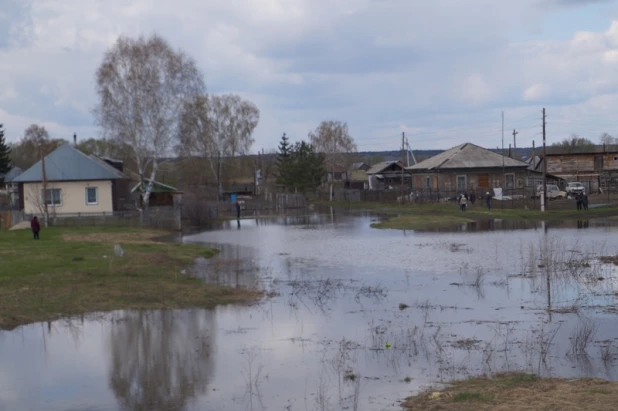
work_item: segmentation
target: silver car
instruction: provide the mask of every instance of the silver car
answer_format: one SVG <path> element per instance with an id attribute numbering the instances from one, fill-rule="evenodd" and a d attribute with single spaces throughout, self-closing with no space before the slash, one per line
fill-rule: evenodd
<path id="1" fill-rule="evenodd" d="M 584 192 L 585 188 L 582 183 L 578 182 L 571 182 L 569 183 L 568 183 L 565 190 L 567 194 L 579 194 Z"/>
<path id="2" fill-rule="evenodd" d="M 564 193 L 560 191 L 559 187 L 557 185 L 553 185 L 547 184 L 547 198 L 550 200 L 554 199 L 561 198 L 563 197 Z M 543 185 L 538 185 L 537 188 L 536 194 L 536 198 L 540 199 L 543 194 Z"/>

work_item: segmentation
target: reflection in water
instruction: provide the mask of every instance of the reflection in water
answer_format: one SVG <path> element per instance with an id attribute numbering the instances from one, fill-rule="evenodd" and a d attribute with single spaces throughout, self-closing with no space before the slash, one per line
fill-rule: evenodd
<path id="1" fill-rule="evenodd" d="M 330 403 L 332 409 L 400 410 L 397 401 L 437 381 L 498 372 L 527 370 L 541 375 L 571 378 L 588 376 L 618 379 L 618 348 L 610 344 L 618 338 L 615 322 L 615 299 L 618 292 L 618 267 L 600 262 L 599 257 L 616 255 L 618 240 L 612 223 L 577 221 L 561 223 L 486 221 L 442 233 L 370 229 L 376 215 L 351 216 L 329 208 L 325 214 L 297 213 L 256 220 L 228 221 L 215 230 L 187 237 L 183 241 L 213 246 L 221 251 L 216 259 L 199 261 L 194 271 L 208 282 L 276 291 L 276 295 L 257 304 L 221 306 L 212 311 L 201 310 L 145 313 L 117 313 L 98 322 L 90 320 L 27 326 L 0 336 L 0 409 L 182 410 L 319 409 Z"/>
<path id="2" fill-rule="evenodd" d="M 110 386 L 117 398 L 121 407 L 128 410 L 183 410 L 187 403 L 196 397 L 206 394 L 207 383 L 215 371 L 211 356 L 211 347 L 215 326 L 213 313 L 209 311 L 194 310 L 181 312 L 164 310 L 153 312 L 140 312 L 130 313 L 120 320 L 115 322 L 108 337 L 111 364 L 109 376 Z"/>
<path id="3" fill-rule="evenodd" d="M 258 259 L 254 250 L 248 248 L 235 245 L 221 245 L 209 244 L 207 245 L 219 250 L 219 254 L 217 258 L 208 260 L 204 259 L 198 259 L 193 270 L 195 275 L 209 283 L 237 288 L 256 289 L 260 288 L 262 278 L 268 271 L 268 267 L 260 267 L 258 264 Z"/>

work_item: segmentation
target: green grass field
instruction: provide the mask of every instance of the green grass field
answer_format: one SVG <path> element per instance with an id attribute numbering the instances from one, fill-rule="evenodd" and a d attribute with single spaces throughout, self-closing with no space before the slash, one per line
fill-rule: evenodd
<path id="1" fill-rule="evenodd" d="M 472 411 L 495 410 L 529 411 L 536 410 L 580 410 L 601 411 L 616 408 L 610 404 L 615 404 L 618 399 L 618 383 L 596 379 L 576 379 L 540 378 L 531 374 L 517 373 L 496 374 L 492 379 L 480 377 L 474 377 L 467 380 L 457 381 L 450 383 L 443 389 L 436 391 L 428 391 L 407 399 L 403 404 L 403 408 L 409 411 Z"/>
<path id="2" fill-rule="evenodd" d="M 61 317 L 92 312 L 128 309 L 210 308 L 216 305 L 257 299 L 261 294 L 254 291 L 207 285 L 200 280 L 180 273 L 198 257 L 210 258 L 217 254 L 215 250 L 196 245 L 161 242 L 154 240 L 165 233 L 151 230 L 108 228 L 50 228 L 42 230 L 40 241 L 34 241 L 30 230 L 0 231 L 0 328 L 10 329 L 22 324 L 56 319 Z M 124 251 L 124 257 L 115 257 L 114 244 L 120 244 Z"/>

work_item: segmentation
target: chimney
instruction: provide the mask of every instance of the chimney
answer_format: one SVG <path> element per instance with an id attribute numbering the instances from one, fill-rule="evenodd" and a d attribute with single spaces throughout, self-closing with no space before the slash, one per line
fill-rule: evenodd
<path id="1" fill-rule="evenodd" d="M 74 142 L 74 146 L 78 145 L 77 144 L 77 136 L 75 132 L 73 138 Z"/>

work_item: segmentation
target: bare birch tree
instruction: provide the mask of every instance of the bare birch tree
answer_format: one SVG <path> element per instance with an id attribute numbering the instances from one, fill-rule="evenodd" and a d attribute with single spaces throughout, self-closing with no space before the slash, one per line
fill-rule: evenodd
<path id="1" fill-rule="evenodd" d="M 349 133 L 347 123 L 338 121 L 330 120 L 332 121 L 324 121 L 317 127 L 315 131 L 309 133 L 311 144 L 315 147 L 316 151 L 325 155 L 327 170 L 332 171 L 335 164 L 340 163 L 345 163 L 345 158 L 346 154 L 357 152 L 357 146 L 353 138 Z"/>
<path id="2" fill-rule="evenodd" d="M 148 204 L 158 169 L 158 159 L 169 153 L 178 134 L 180 113 L 186 101 L 192 101 L 195 97 L 203 94 L 205 87 L 202 75 L 198 69 L 194 60 L 181 51 L 174 51 L 166 41 L 157 35 L 147 38 L 141 37 L 134 39 L 121 36 L 112 48 L 105 53 L 103 61 L 96 74 L 97 92 L 100 101 L 94 111 L 96 118 L 106 137 L 114 139 L 129 146 L 135 161 L 144 191 L 143 196 L 143 204 Z M 145 174 L 150 171 L 149 181 L 147 185 Z"/>
<path id="3" fill-rule="evenodd" d="M 217 96 L 199 96 L 191 102 L 186 103 L 182 112 L 179 130 L 179 153 L 186 155 L 192 155 L 204 157 L 207 161 L 218 186 L 220 196 L 222 192 L 221 159 L 239 156 L 247 154 L 254 142 L 252 134 L 259 121 L 259 110 L 256 105 L 249 101 L 243 99 L 237 95 L 229 94 Z"/>
<path id="4" fill-rule="evenodd" d="M 606 132 L 605 132 L 600 135 L 599 140 L 601 144 L 608 146 L 615 144 L 616 144 L 617 139 Z"/>

